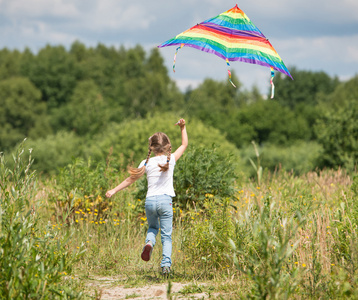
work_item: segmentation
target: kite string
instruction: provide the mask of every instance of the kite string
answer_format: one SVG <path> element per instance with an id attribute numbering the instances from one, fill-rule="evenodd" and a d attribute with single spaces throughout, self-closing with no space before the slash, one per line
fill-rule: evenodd
<path id="1" fill-rule="evenodd" d="M 274 97 L 274 91 L 275 87 L 273 82 L 274 74 L 275 76 L 273 67 L 271 67 L 271 77 L 270 81 L 271 85 L 271 99 L 275 98 Z"/>
<path id="2" fill-rule="evenodd" d="M 185 117 L 189 111 L 192 105 L 196 99 L 197 97 L 198 99 L 198 93 L 194 93 L 194 97 L 191 95 L 193 95 L 192 91 L 189 97 L 188 97 L 189 99 L 187 103 L 186 104 L 186 110 L 185 108 L 184 112 L 179 112 L 178 115 L 179 118 L 185 118 Z"/>
<path id="3" fill-rule="evenodd" d="M 191 106 L 194 101 L 195 100 L 191 97 L 190 96 L 189 102 L 186 104 L 188 104 L 184 112 L 184 113 L 181 114 L 181 115 L 183 118 L 185 114 L 186 115 L 189 110 Z M 175 66 L 177 54 L 180 49 L 183 48 L 184 44 L 182 43 L 178 48 L 177 46 L 176 51 L 174 56 L 173 67 L 173 71 L 175 74 Z"/>

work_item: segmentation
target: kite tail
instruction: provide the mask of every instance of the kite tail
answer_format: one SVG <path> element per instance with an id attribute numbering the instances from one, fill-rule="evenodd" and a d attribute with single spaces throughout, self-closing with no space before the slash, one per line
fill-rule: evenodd
<path id="1" fill-rule="evenodd" d="M 176 51 L 174 56 L 173 69 L 174 74 L 175 73 L 175 69 L 176 57 L 179 49 L 181 49 L 184 45 L 185 44 L 181 44 L 180 46 L 176 48 Z"/>
<path id="2" fill-rule="evenodd" d="M 229 60 L 226 58 L 226 62 L 228 67 L 228 71 L 229 79 L 230 82 L 233 86 L 234 87 L 236 88 L 235 84 L 232 82 L 231 77 L 231 72 L 229 68 L 230 68 Z"/>
<path id="3" fill-rule="evenodd" d="M 274 91 L 275 87 L 273 82 L 274 74 L 274 70 L 271 66 L 271 77 L 270 81 L 271 85 L 271 99 L 275 98 L 274 97 Z"/>

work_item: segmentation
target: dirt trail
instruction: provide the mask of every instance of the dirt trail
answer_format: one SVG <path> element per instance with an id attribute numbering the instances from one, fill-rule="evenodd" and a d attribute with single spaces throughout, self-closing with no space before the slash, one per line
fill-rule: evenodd
<path id="1" fill-rule="evenodd" d="M 168 299 L 167 295 L 168 283 L 158 284 L 154 284 L 146 286 L 140 287 L 133 287 L 127 288 L 123 286 L 113 284 L 116 280 L 112 278 L 99 278 L 97 282 L 96 281 L 87 285 L 93 290 L 97 290 L 97 293 L 101 293 L 101 299 L 105 300 L 124 299 L 133 299 L 137 300 L 152 299 Z M 172 282 L 171 291 L 171 295 L 173 300 L 178 299 L 207 299 L 209 298 L 207 293 L 190 294 L 186 296 L 179 293 L 178 292 L 184 288 L 188 284 L 178 283 Z"/>

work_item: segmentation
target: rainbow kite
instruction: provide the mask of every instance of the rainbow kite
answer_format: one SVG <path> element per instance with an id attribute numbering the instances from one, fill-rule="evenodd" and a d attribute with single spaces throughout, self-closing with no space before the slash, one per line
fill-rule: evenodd
<path id="1" fill-rule="evenodd" d="M 274 92 L 274 88 L 273 79 L 275 70 L 292 77 L 281 58 L 265 36 L 262 33 L 250 20 L 242 10 L 237 6 L 215 17 L 198 24 L 167 41 L 158 46 L 159 48 L 169 46 L 177 46 L 174 58 L 173 69 L 175 73 L 175 63 L 178 50 L 185 46 L 192 47 L 208 53 L 212 53 L 224 59 L 230 68 L 229 61 L 240 61 L 248 63 L 257 64 L 271 68 L 271 78 L 270 82 L 272 87 L 271 98 L 273 98 Z M 232 82 L 230 69 L 228 69 L 229 81 L 235 86 Z"/>

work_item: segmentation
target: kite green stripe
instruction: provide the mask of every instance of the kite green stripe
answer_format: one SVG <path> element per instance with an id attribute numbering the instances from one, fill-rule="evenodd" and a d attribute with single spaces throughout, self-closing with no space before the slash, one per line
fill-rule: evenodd
<path id="1" fill-rule="evenodd" d="M 248 24 L 250 25 L 254 25 L 246 19 L 244 18 L 242 18 L 238 19 L 240 18 L 235 19 L 231 17 L 225 16 L 220 16 L 217 18 L 215 19 L 219 19 L 232 24 L 242 24 L 246 25 Z"/>

